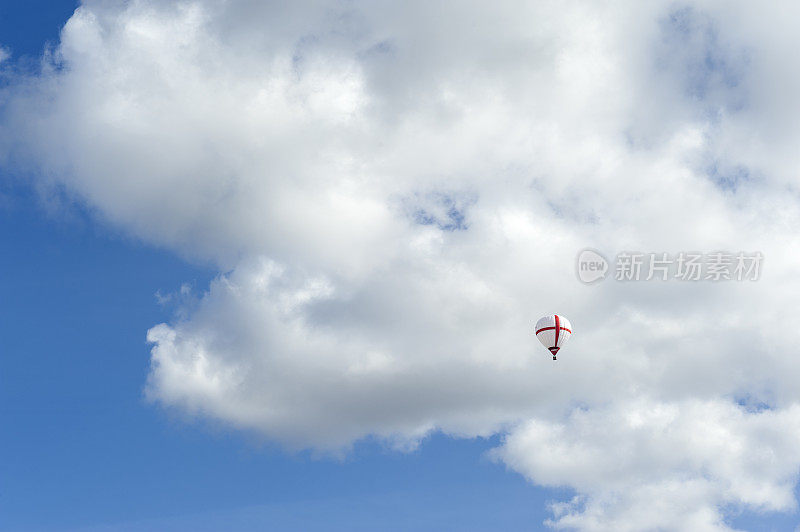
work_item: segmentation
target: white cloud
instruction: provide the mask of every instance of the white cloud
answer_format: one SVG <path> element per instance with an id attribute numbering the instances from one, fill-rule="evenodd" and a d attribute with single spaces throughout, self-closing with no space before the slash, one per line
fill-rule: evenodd
<path id="1" fill-rule="evenodd" d="M 795 33 L 782 11 L 705 3 L 683 8 L 670 2 L 617 4 L 520 2 L 489 7 L 483 3 L 313 3 L 283 7 L 254 2 L 97 1 L 84 2 L 64 28 L 59 49 L 36 77 L 17 78 L 4 89 L 0 152 L 7 162 L 35 169 L 40 182 L 61 187 L 93 208 L 99 217 L 151 243 L 217 266 L 222 273 L 205 292 L 179 312 L 173 323 L 154 326 L 147 335 L 153 346 L 147 395 L 162 404 L 262 434 L 289 446 L 336 450 L 371 434 L 405 448 L 433 429 L 464 437 L 511 430 L 497 456 L 539 484 L 573 486 L 580 502 L 557 507 L 556 524 L 596 529 L 681 526 L 721 528 L 721 504 L 781 510 L 790 508 L 798 460 L 786 441 L 796 441 L 797 331 L 792 319 L 798 292 L 796 148 L 799 132 L 788 116 L 796 108 Z M 572 266 L 577 252 L 589 245 L 602 251 L 762 251 L 765 271 L 758 283 L 578 283 Z M 569 316 L 577 331 L 556 365 L 538 345 L 530 330 L 537 317 L 555 310 Z M 782 470 L 747 461 L 728 447 L 755 448 L 760 440 Z M 707 419 L 729 440 L 710 443 L 691 435 Z M 771 405 L 769 412 L 744 414 L 735 403 Z M 551 445 L 562 458 L 544 463 L 539 443 Z M 684 459 L 663 449 L 662 432 L 671 446 L 684 446 Z M 640 416 L 640 428 L 620 422 Z M 665 511 L 649 511 L 656 497 Z"/>
<path id="2" fill-rule="evenodd" d="M 800 458 L 797 441 L 800 436 L 800 405 L 777 411 L 750 412 L 727 401 L 719 400 L 664 402 L 641 398 L 627 403 L 620 402 L 590 410 L 575 409 L 564 422 L 531 420 L 516 428 L 493 455 L 540 484 L 555 486 L 571 486 L 584 495 L 567 503 L 554 505 L 555 528 L 575 528 L 593 530 L 647 530 L 655 525 L 672 530 L 727 530 L 722 509 L 731 504 L 745 504 L 752 508 L 769 511 L 795 510 L 794 490 Z"/>

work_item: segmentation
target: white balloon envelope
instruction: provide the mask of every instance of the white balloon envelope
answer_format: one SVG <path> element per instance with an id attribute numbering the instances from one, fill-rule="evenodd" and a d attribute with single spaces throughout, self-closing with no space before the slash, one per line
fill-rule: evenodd
<path id="1" fill-rule="evenodd" d="M 572 334 L 572 327 L 568 319 L 560 315 L 555 314 L 542 317 L 536 324 L 535 333 L 540 342 L 551 352 L 554 361 L 556 357 L 559 350 L 566 342 Z"/>

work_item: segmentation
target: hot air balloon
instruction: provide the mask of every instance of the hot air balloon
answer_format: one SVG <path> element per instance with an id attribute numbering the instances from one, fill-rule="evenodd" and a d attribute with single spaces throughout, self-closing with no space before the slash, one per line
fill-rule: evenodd
<path id="1" fill-rule="evenodd" d="M 536 323 L 535 334 L 540 341 L 551 353 L 555 361 L 559 350 L 569 338 L 572 332 L 572 327 L 568 319 L 562 316 L 556 314 L 543 317 Z"/>

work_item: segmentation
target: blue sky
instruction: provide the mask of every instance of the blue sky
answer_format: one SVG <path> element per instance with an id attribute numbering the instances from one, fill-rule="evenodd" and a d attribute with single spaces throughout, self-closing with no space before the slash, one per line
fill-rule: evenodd
<path id="1" fill-rule="evenodd" d="M 438 435 L 431 438 L 416 453 L 391 453 L 378 444 L 363 443 L 345 460 L 311 458 L 307 453 L 290 454 L 215 426 L 179 422 L 141 398 L 149 361 L 143 331 L 170 315 L 156 304 L 155 291 L 170 290 L 188 280 L 206 284 L 212 273 L 97 227 L 78 209 L 70 209 L 68 216 L 47 214 L 25 186 L 9 185 L 14 180 L 4 173 L 0 236 L 3 244 L 0 319 L 2 350 L 0 469 L 0 528 L 7 530 L 184 530 L 257 529 L 348 530 L 428 528 L 525 529 L 544 519 L 546 494 L 504 467 L 481 458 L 491 441 L 456 441 Z"/>
<path id="2" fill-rule="evenodd" d="M 556 527 L 585 530 L 792 530 L 800 524 L 797 511 L 800 434 L 800 335 L 793 318 L 798 301 L 796 226 L 800 225 L 797 159 L 800 72 L 792 69 L 798 33 L 783 10 L 696 2 L 604 5 L 576 1 L 567 9 L 530 1 L 500 6 L 323 2 L 319 4 L 151 0 L 67 2 L 38 0 L 0 3 L 3 76 L 0 145 L 0 530 L 535 530 Z M 599 282 L 590 287 L 575 280 L 574 259 L 587 246 L 613 258 L 616 252 L 757 251 L 766 257 L 763 278 L 754 283 Z M 575 333 L 555 364 L 531 334 L 536 318 L 554 312 L 569 316 Z"/>

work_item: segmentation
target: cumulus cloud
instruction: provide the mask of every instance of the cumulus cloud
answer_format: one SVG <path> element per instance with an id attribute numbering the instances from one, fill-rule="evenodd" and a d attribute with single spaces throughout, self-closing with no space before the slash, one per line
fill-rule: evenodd
<path id="1" fill-rule="evenodd" d="M 496 456 L 538 484 L 572 486 L 580 497 L 555 507 L 554 525 L 590 529 L 723 528 L 723 505 L 782 511 L 792 508 L 797 469 L 797 334 L 792 318 L 798 292 L 796 122 L 798 72 L 790 68 L 797 38 L 784 8 L 741 5 L 653 3 L 458 3 L 314 2 L 281 6 L 252 1 L 85 1 L 64 27 L 59 44 L 35 75 L 5 74 L 0 154 L 7 165 L 32 171 L 39 185 L 57 187 L 90 206 L 98 218 L 146 241 L 218 267 L 221 275 L 171 322 L 151 328 L 152 366 L 145 393 L 160 404 L 258 433 L 293 448 L 340 450 L 361 437 L 376 436 L 405 449 L 435 429 L 459 437 L 508 433 Z M 574 258 L 587 245 L 603 251 L 761 251 L 765 258 L 762 280 L 748 283 L 602 282 L 589 288 L 575 279 Z M 530 328 L 539 316 L 554 311 L 570 317 L 576 332 L 556 365 L 537 344 Z M 665 511 L 651 511 L 655 499 Z"/>
<path id="2" fill-rule="evenodd" d="M 523 423 L 507 437 L 504 446 L 494 451 L 494 456 L 528 477 L 545 485 L 573 487 L 582 494 L 565 503 L 556 503 L 553 507 L 555 518 L 550 524 L 556 528 L 630 531 L 651 529 L 655 524 L 665 529 L 726 530 L 721 509 L 731 504 L 743 503 L 767 511 L 795 510 L 794 490 L 800 457 L 796 443 L 800 434 L 800 405 L 777 411 L 749 412 L 740 406 L 719 400 L 663 402 L 641 398 L 628 403 L 617 403 L 591 410 L 575 410 L 562 422 L 533 420 Z"/>

